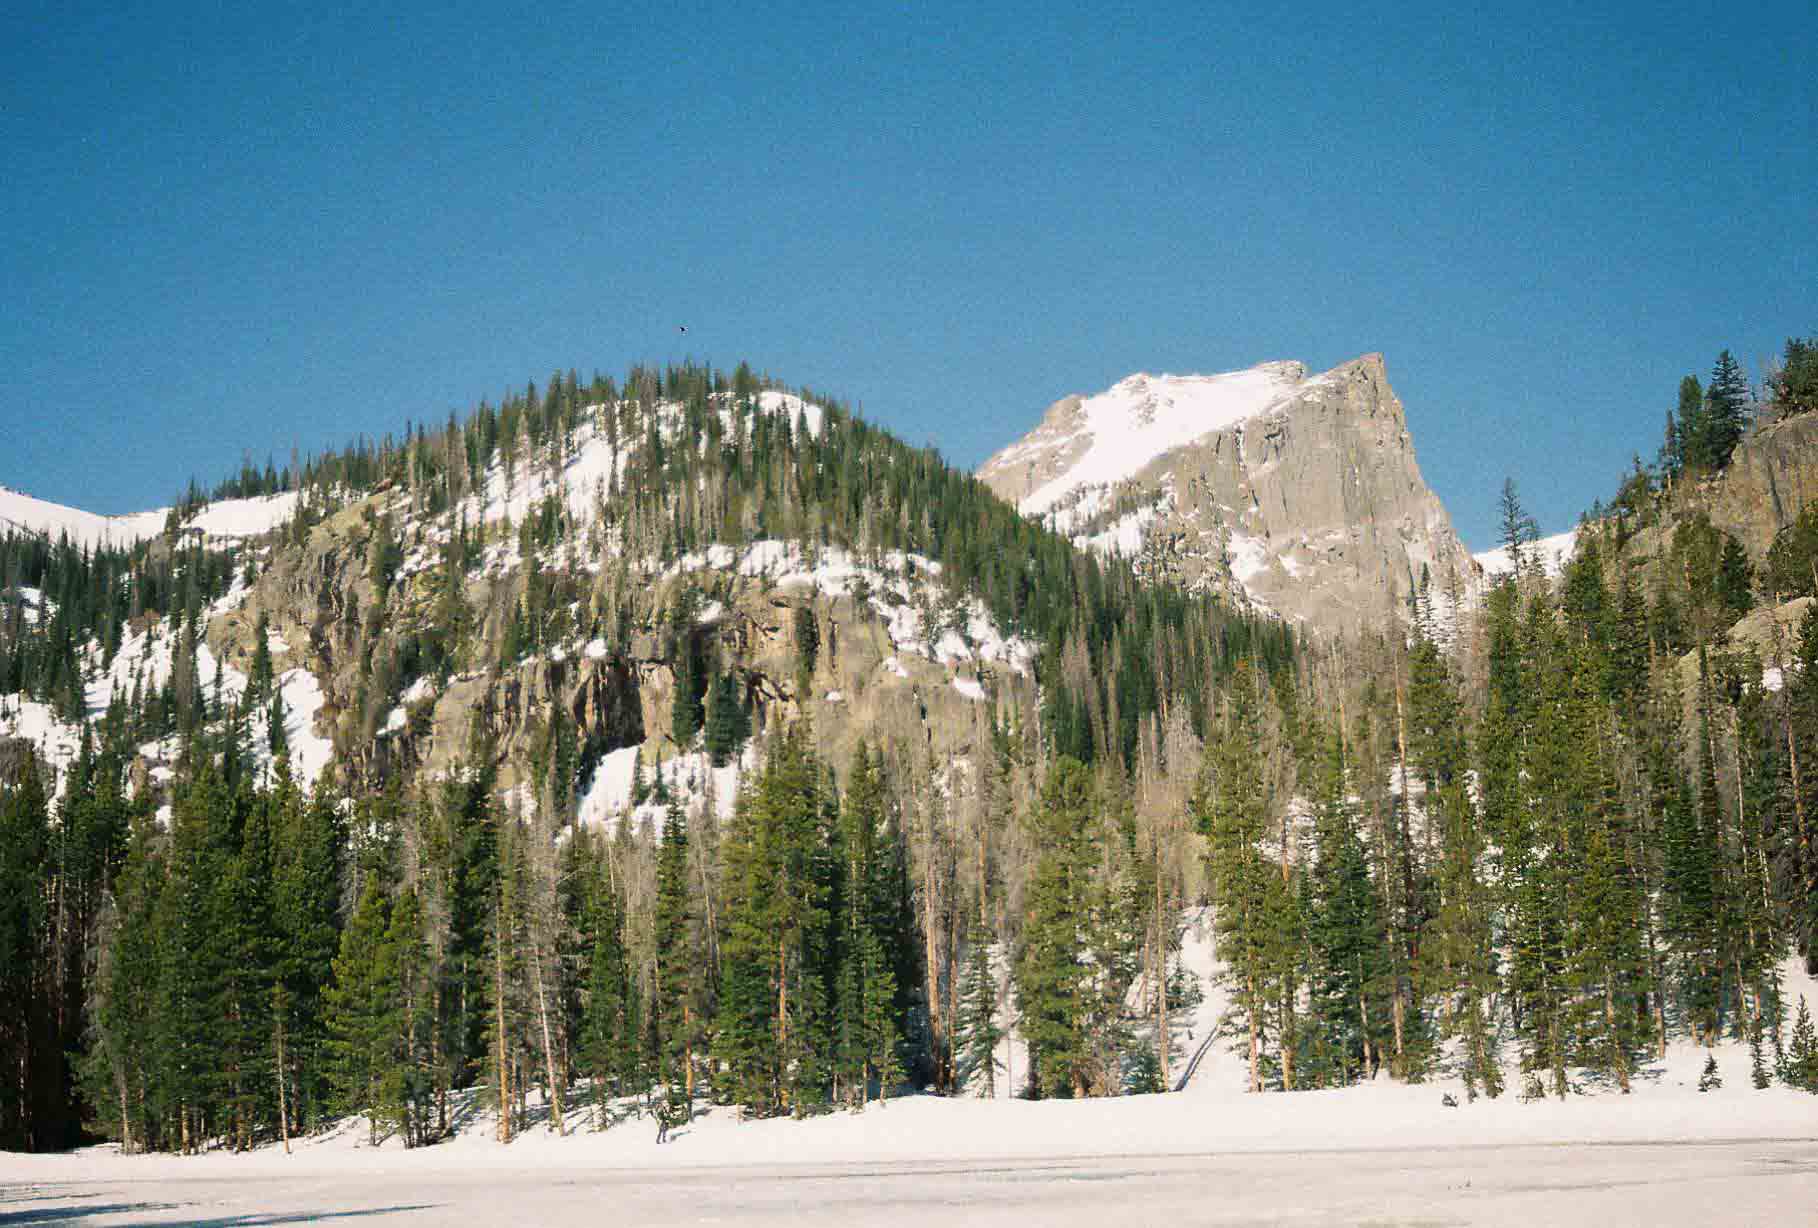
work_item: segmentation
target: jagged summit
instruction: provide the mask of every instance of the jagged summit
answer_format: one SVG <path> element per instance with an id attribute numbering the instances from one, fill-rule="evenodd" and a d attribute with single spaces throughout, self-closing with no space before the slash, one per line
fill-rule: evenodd
<path id="1" fill-rule="evenodd" d="M 1436 592 L 1470 587 L 1477 571 L 1440 502 L 1421 479 L 1401 404 L 1389 386 L 1383 355 L 1369 352 L 1314 376 L 1298 361 L 1270 361 L 1239 371 L 1208 375 L 1132 375 L 1099 395 L 1066 397 L 1049 408 L 1037 429 L 988 460 L 977 475 L 1000 495 L 1084 545 L 1143 558 L 1145 565 L 1196 584 L 1225 588 L 1238 598 L 1318 629 L 1339 629 L 1381 619 L 1427 575 Z"/>

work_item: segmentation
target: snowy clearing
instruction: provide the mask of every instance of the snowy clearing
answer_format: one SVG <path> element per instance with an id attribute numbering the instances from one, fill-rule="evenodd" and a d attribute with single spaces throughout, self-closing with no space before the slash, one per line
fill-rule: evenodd
<path id="1" fill-rule="evenodd" d="M 1523 552 L 1531 558 L 1538 557 L 1544 566 L 1547 576 L 1555 578 L 1562 574 L 1565 564 L 1570 561 L 1575 549 L 1577 528 L 1541 538 L 1530 544 Z M 1473 558 L 1484 570 L 1486 576 L 1493 577 L 1505 574 L 1513 570 L 1508 548 L 1506 546 L 1474 554 Z"/>

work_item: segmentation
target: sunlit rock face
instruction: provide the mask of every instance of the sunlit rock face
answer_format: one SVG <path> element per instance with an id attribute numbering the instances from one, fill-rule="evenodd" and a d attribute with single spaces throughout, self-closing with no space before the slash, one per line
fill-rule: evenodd
<path id="1" fill-rule="evenodd" d="M 1221 375 L 1134 375 L 1096 396 L 1070 396 L 1052 405 L 1034 431 L 986 461 L 978 476 L 1002 496 L 1085 545 L 1134 556 L 1143 568 L 1228 594 L 1319 632 L 1340 632 L 1402 616 L 1425 572 L 1437 606 L 1470 592 L 1477 570 L 1439 500 L 1422 480 L 1402 405 L 1390 387 L 1381 355 L 1368 354 L 1313 376 L 1299 362 L 1272 362 Z"/>

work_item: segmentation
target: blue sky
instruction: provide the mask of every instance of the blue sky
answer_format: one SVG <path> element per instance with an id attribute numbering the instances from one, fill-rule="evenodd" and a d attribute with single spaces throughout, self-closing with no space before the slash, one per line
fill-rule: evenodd
<path id="1" fill-rule="evenodd" d="M 1026 430 L 1057 396 L 1101 389 L 1134 370 L 1221 370 L 1289 356 L 1319 368 L 1378 349 L 1407 408 L 1423 471 L 1472 545 L 1487 544 L 1505 474 L 1550 531 L 1611 489 L 1634 451 L 1651 457 L 1679 379 L 1729 346 L 1752 372 L 1791 335 L 1818 332 L 1818 100 L 1805 5 L 1456 6 L 1105 5 L 808 6 L 747 4 L 464 6 L 87 6 L 13 1 L 0 15 L 0 483 L 103 512 L 165 503 L 191 473 L 211 482 L 239 464 L 400 428 L 573 365 L 585 375 L 686 356 L 754 367 L 849 399 L 867 415 L 969 467 Z"/>

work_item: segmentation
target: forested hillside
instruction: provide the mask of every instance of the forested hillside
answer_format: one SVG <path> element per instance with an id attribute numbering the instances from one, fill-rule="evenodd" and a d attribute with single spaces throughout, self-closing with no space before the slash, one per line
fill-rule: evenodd
<path id="1" fill-rule="evenodd" d="M 1626 1089 L 1671 1037 L 1749 1043 L 1757 1079 L 1818 1090 L 1818 1047 L 1805 1003 L 1784 1000 L 1775 972 L 1789 949 L 1811 957 L 1818 904 L 1818 621 L 1807 602 L 1754 639 L 1731 630 L 1803 563 L 1760 559 L 1672 501 L 1686 470 L 1645 469 L 1593 523 L 1557 583 L 1527 555 L 1533 529 L 1511 485 L 1503 509 L 1513 568 L 1466 605 L 1417 590 L 1407 622 L 1314 642 L 1076 549 L 960 474 L 817 396 L 787 394 L 749 372 L 680 367 L 582 383 L 569 374 L 431 428 L 238 479 L 237 497 L 295 494 L 295 514 L 267 540 L 217 544 L 180 528 L 123 552 L 0 538 L 0 665 L 12 722 L 0 808 L 0 1146 L 43 1150 L 104 1134 L 135 1150 L 249 1149 L 364 1112 L 373 1135 L 433 1144 L 474 1089 L 509 1141 L 537 1102 L 589 1103 L 603 1128 L 637 1102 L 679 1115 L 712 1101 L 758 1116 L 818 1114 L 921 1088 L 952 1095 L 1098 1096 L 1167 1091 L 1188 1068 L 1185 1022 L 1204 992 L 1180 960 L 1189 911 L 1211 905 L 1226 1014 L 1220 1029 L 1258 1092 L 1460 1077 L 1470 1095 L 1560 1096 L 1600 1078 Z M 1006 1032 L 1027 1060 L 999 1067 Z"/>

